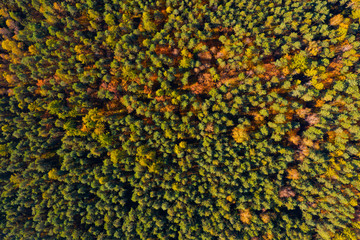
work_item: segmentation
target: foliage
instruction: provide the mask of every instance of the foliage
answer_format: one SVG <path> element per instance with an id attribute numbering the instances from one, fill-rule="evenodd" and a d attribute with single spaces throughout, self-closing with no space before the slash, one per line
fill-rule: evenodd
<path id="1" fill-rule="evenodd" d="M 224 1 L 176 0 L 83 0 L 79 1 L 35 0 L 4 0 L 0 5 L 0 239 L 8 239 L 288 239 L 355 239 L 359 236 L 360 206 L 360 120 L 359 61 L 360 37 L 359 32 L 360 2 L 356 0 L 261 0 L 230 0 Z"/>

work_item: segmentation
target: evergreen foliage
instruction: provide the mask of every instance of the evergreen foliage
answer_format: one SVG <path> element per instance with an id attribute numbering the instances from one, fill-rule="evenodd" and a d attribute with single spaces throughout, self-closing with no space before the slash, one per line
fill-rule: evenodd
<path id="1" fill-rule="evenodd" d="M 18 239 L 259 239 L 357 239 L 360 235 L 360 53 L 360 0 L 209 0 L 77 0 L 2 0 L 0 7 L 0 239 Z"/>

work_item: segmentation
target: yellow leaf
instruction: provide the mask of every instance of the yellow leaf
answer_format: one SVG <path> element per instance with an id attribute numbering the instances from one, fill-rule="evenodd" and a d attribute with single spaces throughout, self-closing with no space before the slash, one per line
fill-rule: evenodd
<path id="1" fill-rule="evenodd" d="M 311 68 L 311 69 L 306 70 L 305 75 L 311 77 L 316 75 L 317 74 L 317 70 L 315 68 Z"/>
<path id="2" fill-rule="evenodd" d="M 339 15 L 336 15 L 330 19 L 330 25 L 335 26 L 340 24 L 343 20 L 343 16 L 341 14 L 337 14 Z"/>
<path id="3" fill-rule="evenodd" d="M 296 180 L 300 178 L 300 176 L 299 172 L 295 169 L 289 169 L 287 170 L 288 174 L 287 178 L 290 179 Z"/>
<path id="4" fill-rule="evenodd" d="M 48 177 L 51 179 L 57 179 L 58 177 L 57 170 L 55 169 L 51 169 L 48 173 Z"/>
<path id="5" fill-rule="evenodd" d="M 358 205 L 357 200 L 355 198 L 351 198 L 349 202 L 350 205 L 354 207 Z"/>
<path id="6" fill-rule="evenodd" d="M 99 177 L 99 183 L 101 184 L 105 184 L 106 182 L 106 178 L 105 177 L 101 177 L 100 179 Z"/>
<path id="7" fill-rule="evenodd" d="M 243 223 L 248 224 L 250 224 L 252 217 L 251 213 L 249 209 L 244 209 L 246 210 L 241 210 L 240 213 L 240 219 Z"/>
<path id="8" fill-rule="evenodd" d="M 230 195 L 226 197 L 226 200 L 232 203 L 233 203 L 233 199 Z"/>
<path id="9" fill-rule="evenodd" d="M 173 10 L 173 8 L 169 6 L 169 7 L 166 8 L 166 11 L 167 13 L 171 13 Z"/>
<path id="10" fill-rule="evenodd" d="M 233 129 L 232 136 L 237 143 L 241 143 L 248 140 L 249 139 L 249 135 L 247 133 L 245 129 L 236 127 L 236 128 Z"/>
<path id="11" fill-rule="evenodd" d="M 260 213 L 261 220 L 265 223 L 266 223 L 270 222 L 270 216 L 268 214 L 262 213 L 261 215 Z"/>

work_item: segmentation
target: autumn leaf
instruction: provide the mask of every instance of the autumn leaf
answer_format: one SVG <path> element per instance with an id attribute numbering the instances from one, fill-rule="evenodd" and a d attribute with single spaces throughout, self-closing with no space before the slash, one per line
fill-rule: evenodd
<path id="1" fill-rule="evenodd" d="M 240 213 L 240 219 L 243 223 L 248 224 L 250 224 L 252 217 L 251 213 L 249 209 L 244 209 L 246 210 L 241 210 Z"/>
<path id="2" fill-rule="evenodd" d="M 330 25 L 335 26 L 340 24 L 343 20 L 343 16 L 341 14 L 337 14 L 339 15 L 336 15 L 330 19 Z"/>
<path id="3" fill-rule="evenodd" d="M 247 133 L 245 129 L 236 127 L 236 128 L 233 129 L 232 136 L 237 143 L 241 143 L 247 141 L 249 139 L 249 135 Z"/>
<path id="4" fill-rule="evenodd" d="M 287 178 L 289 179 L 296 180 L 300 178 L 300 176 L 299 172 L 295 169 L 289 169 L 287 170 L 288 174 Z"/>

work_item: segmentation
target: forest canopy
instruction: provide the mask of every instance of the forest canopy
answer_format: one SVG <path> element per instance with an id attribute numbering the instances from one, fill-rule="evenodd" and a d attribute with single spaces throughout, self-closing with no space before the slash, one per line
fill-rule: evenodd
<path id="1" fill-rule="evenodd" d="M 20 239 L 228 239 L 233 240 L 310 239 L 357 239 L 360 235 L 360 52 L 360 0 L 55 0 L 2 0 L 0 7 L 0 239 Z"/>

